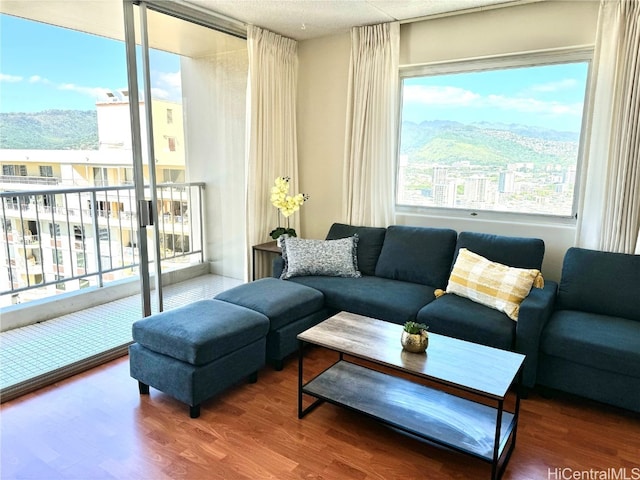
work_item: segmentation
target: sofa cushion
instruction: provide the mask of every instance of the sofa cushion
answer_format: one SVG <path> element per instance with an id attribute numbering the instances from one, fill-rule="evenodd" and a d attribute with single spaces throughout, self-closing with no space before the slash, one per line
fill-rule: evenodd
<path id="1" fill-rule="evenodd" d="M 472 300 L 505 313 L 513 320 L 517 320 L 521 302 L 529 293 L 535 281 L 537 286 L 543 287 L 542 278 L 539 270 L 510 267 L 490 260 L 463 247 L 459 252 L 449 279 L 446 291 Z"/>
<path id="2" fill-rule="evenodd" d="M 282 257 L 284 261 L 284 268 L 281 275 L 282 280 L 298 276 L 313 275 L 347 277 L 361 277 L 357 267 L 357 250 L 358 236 L 351 237 L 333 240 L 322 240 L 302 239 L 295 237 L 285 238 L 282 244 Z"/>
<path id="3" fill-rule="evenodd" d="M 434 299 L 434 288 L 420 284 L 390 280 L 372 276 L 365 276 L 353 279 L 349 278 L 306 276 L 304 277 L 296 277 L 290 280 L 319 290 L 324 293 L 326 306 L 338 310 L 342 310 L 388 321 L 393 323 L 402 324 L 410 320 L 415 320 L 418 310 L 427 303 Z"/>
<path id="4" fill-rule="evenodd" d="M 244 307 L 217 300 L 201 300 L 175 309 L 155 314 L 135 322 L 132 327 L 133 340 L 148 349 L 193 365 L 203 365 L 226 355 L 264 337 L 269 330 L 269 319 L 262 314 Z"/>
<path id="5" fill-rule="evenodd" d="M 640 322 L 622 318 L 590 313 L 567 310 L 560 310 L 553 313 L 543 332 L 540 347 L 542 352 L 547 355 L 564 359 L 601 370 L 616 372 L 623 372 L 627 375 L 640 377 Z"/>
<path id="6" fill-rule="evenodd" d="M 377 262 L 380 255 L 386 232 L 386 229 L 381 227 L 375 227 L 355 226 L 338 223 L 334 223 L 331 227 L 326 238 L 328 240 L 333 240 L 357 235 L 359 239 L 357 247 L 357 258 L 358 268 L 361 273 L 365 275 L 374 275 Z"/>
<path id="7" fill-rule="evenodd" d="M 533 238 L 505 236 L 472 232 L 461 232 L 458 237 L 456 248 L 456 257 L 458 251 L 462 248 L 466 248 L 492 261 L 513 267 L 541 270 L 545 249 L 544 240 Z"/>
<path id="8" fill-rule="evenodd" d="M 496 310 L 456 295 L 444 295 L 421 309 L 417 315 L 417 321 L 426 324 L 431 332 L 503 349 L 512 349 L 517 325 L 505 314 Z"/>
<path id="9" fill-rule="evenodd" d="M 322 310 L 324 306 L 324 296 L 320 291 L 295 283 L 273 278 L 265 278 L 246 283 L 219 293 L 215 299 L 242 306 L 261 313 L 269 318 L 271 331 L 276 330 L 285 325 Z"/>
<path id="10" fill-rule="evenodd" d="M 576 310 L 604 315 L 610 315 L 640 321 L 640 255 L 635 255 L 605 252 L 572 247 L 566 253 L 564 259 L 561 280 L 559 286 L 556 310 Z"/>
<path id="11" fill-rule="evenodd" d="M 444 289 L 446 285 L 452 263 L 457 234 L 454 230 L 437 228 L 401 226 L 390 226 L 387 231 L 381 253 L 376 268 L 375 275 L 379 277 L 416 283 Z"/>

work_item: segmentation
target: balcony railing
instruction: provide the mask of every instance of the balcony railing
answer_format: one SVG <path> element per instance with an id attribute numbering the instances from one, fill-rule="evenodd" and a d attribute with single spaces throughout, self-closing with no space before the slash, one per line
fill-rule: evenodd
<path id="1" fill-rule="evenodd" d="M 56 177 L 29 176 L 9 175 L 0 175 L 0 183 L 25 184 L 48 185 L 56 185 L 61 182 L 60 178 Z"/>
<path id="2" fill-rule="evenodd" d="M 28 298 L 40 298 L 91 286 L 102 286 L 106 282 L 137 275 L 139 266 L 138 231 L 140 230 L 134 186 L 124 186 L 0 192 L 1 207 L 0 240 L 0 307 L 22 301 L 20 295 L 28 292 Z M 204 183 L 179 183 L 157 185 L 157 211 L 155 217 L 159 228 L 160 256 L 163 269 L 175 269 L 186 263 L 203 263 L 202 195 Z M 144 228 L 150 245 L 154 245 L 155 238 L 153 228 Z M 149 248 L 150 261 L 155 261 L 155 248 Z M 147 198 L 152 197 L 147 186 Z"/>

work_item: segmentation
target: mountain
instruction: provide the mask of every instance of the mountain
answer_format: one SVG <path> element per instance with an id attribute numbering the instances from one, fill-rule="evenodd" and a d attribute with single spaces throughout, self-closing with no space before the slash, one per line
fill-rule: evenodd
<path id="1" fill-rule="evenodd" d="M 24 113 L 0 113 L 0 149 L 41 149 L 64 150 L 98 150 L 98 127 L 96 111 L 64 110 L 48 110 L 40 112 Z"/>
<path id="2" fill-rule="evenodd" d="M 494 166 L 503 168 L 505 164 L 526 162 L 542 168 L 548 165 L 568 165 L 575 164 L 580 134 L 514 124 L 502 124 L 480 123 L 471 125 L 448 121 L 426 121 L 419 124 L 412 122 L 403 122 L 401 152 L 409 157 L 410 164 L 431 164 L 450 165 L 460 162 L 469 162 L 475 165 L 490 167 Z"/>
<path id="3" fill-rule="evenodd" d="M 578 142 L 580 134 L 577 132 L 563 131 L 559 131 L 546 128 L 528 125 L 482 122 L 477 122 L 472 124 L 474 126 L 486 130 L 505 130 L 524 137 L 541 138 L 547 140 L 570 142 Z"/>

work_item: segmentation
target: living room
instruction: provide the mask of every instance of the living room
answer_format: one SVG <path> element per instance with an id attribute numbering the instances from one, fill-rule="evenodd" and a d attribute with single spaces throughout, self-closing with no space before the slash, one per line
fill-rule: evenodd
<path id="1" fill-rule="evenodd" d="M 331 406 L 321 408 L 303 420 L 296 419 L 297 360 L 289 359 L 281 372 L 265 367 L 255 385 L 240 385 L 205 403 L 200 420 L 189 420 L 181 404 L 155 390 L 149 399 L 140 399 L 125 358 L 3 405 L 3 444 L 9 438 L 21 446 L 1 461 L 8 478 L 333 478 L 483 478 L 489 475 L 486 464 L 406 437 L 348 411 Z M 634 412 L 558 392 L 548 398 L 536 390 L 523 400 L 518 444 L 503 478 L 640 478 L 639 418 Z M 344 220 L 344 156 L 351 43 L 349 31 L 298 41 L 299 72 L 296 103 L 298 159 L 297 188 L 312 197 L 293 220 L 304 238 L 324 238 L 332 223 Z M 459 15 L 434 17 L 400 25 L 400 66 L 594 45 L 597 39 L 599 2 L 548 2 L 515 2 L 504 8 L 475 10 Z M 397 207 L 394 224 L 445 228 L 543 239 L 546 246 L 543 269 L 546 279 L 560 281 L 564 253 L 576 243 L 576 222 L 549 222 L 507 219 L 489 215 L 433 212 Z M 220 274 L 242 278 L 247 275 L 245 239 L 244 231 L 229 229 L 209 243 L 209 261 L 221 268 Z M 218 213 L 226 202 L 244 201 L 244 165 L 229 176 L 231 196 L 208 197 Z M 190 165 L 192 177 L 209 183 L 215 175 L 205 162 Z M 326 352 L 311 350 L 307 366 L 318 371 L 332 356 Z"/>

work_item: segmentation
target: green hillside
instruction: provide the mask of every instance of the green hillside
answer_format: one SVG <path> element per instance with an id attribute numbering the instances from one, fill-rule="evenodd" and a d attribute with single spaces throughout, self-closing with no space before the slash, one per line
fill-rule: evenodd
<path id="1" fill-rule="evenodd" d="M 403 121 L 401 153 L 408 155 L 410 164 L 429 164 L 452 165 L 459 162 L 467 162 L 484 167 L 500 167 L 507 163 L 531 162 L 539 169 L 551 164 L 569 165 L 575 163 L 577 153 L 578 139 L 567 133 L 541 129 L 527 129 L 520 125 L 485 125 L 479 126 L 450 122 L 431 121 L 418 124 Z"/>
<path id="2" fill-rule="evenodd" d="M 95 111 L 64 110 L 47 110 L 42 112 L 24 113 L 0 113 L 0 149 L 41 149 L 64 150 L 93 150 L 98 149 L 98 134 L 97 115 Z"/>

